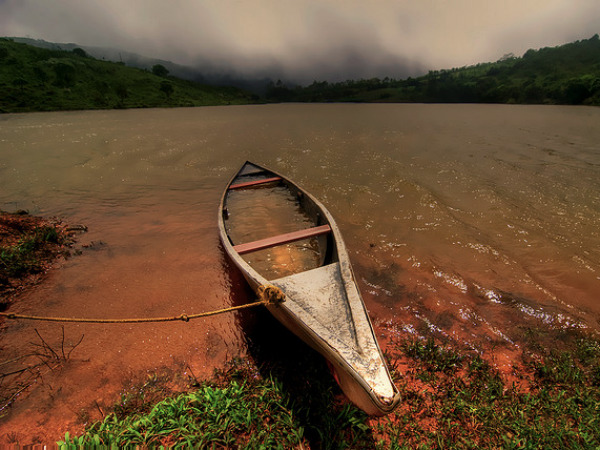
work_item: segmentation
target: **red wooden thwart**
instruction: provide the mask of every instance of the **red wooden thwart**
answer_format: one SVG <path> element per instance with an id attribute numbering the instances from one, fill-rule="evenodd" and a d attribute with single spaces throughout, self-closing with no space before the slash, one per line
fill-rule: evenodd
<path id="1" fill-rule="evenodd" d="M 262 184 L 279 181 L 283 178 L 279 177 L 271 177 L 273 178 L 269 178 L 245 182 L 233 185 L 232 184 L 229 188 L 230 190 L 242 188 L 249 187 Z"/>
<path id="2" fill-rule="evenodd" d="M 306 229 L 283 234 L 255 241 L 234 246 L 234 248 L 240 255 L 243 254 L 252 252 L 275 246 L 284 244 L 299 240 L 326 234 L 331 232 L 331 228 L 328 224 Z"/>

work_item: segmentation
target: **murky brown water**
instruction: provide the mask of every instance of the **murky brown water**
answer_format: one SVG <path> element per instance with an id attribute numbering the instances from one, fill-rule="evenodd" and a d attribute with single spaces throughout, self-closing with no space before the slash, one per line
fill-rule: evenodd
<path id="1" fill-rule="evenodd" d="M 225 221 L 225 226 L 232 243 L 236 245 L 267 238 L 281 234 L 305 229 L 315 225 L 305 212 L 301 210 L 299 203 L 286 187 L 282 186 L 277 187 L 245 189 L 229 191 L 227 201 L 229 214 Z M 317 238 L 309 238 L 244 254 L 243 259 L 259 273 L 268 280 L 273 280 L 319 267 L 322 262 L 320 257 L 321 253 Z"/>
<path id="2" fill-rule="evenodd" d="M 343 232 L 364 297 L 381 336 L 427 329 L 478 348 L 493 346 L 499 364 L 509 364 L 511 355 L 520 351 L 523 332 L 538 324 L 600 328 L 600 126 L 600 108 L 576 107 L 458 105 L 273 105 L 261 106 L 160 110 L 54 113 L 0 116 L 0 209 L 25 209 L 89 226 L 80 243 L 93 244 L 53 273 L 46 283 L 25 296 L 13 311 L 61 316 L 110 317 L 166 316 L 199 312 L 229 305 L 245 293 L 239 277 L 233 274 L 218 243 L 216 220 L 219 200 L 227 181 L 247 158 L 277 170 L 305 187 L 329 208 Z M 23 393 L 0 423 L 0 434 L 23 432 L 58 437 L 87 411 L 93 417 L 97 404 L 112 404 L 124 384 L 165 367 L 205 376 L 228 357 L 246 354 L 245 335 L 237 314 L 190 322 L 155 325 L 64 325 L 68 344 L 86 336 L 60 374 L 48 373 L 36 389 Z M 53 345 L 61 345 L 59 324 L 9 323 L 0 339 L 3 360 L 26 350 L 36 339 L 34 327 Z"/>

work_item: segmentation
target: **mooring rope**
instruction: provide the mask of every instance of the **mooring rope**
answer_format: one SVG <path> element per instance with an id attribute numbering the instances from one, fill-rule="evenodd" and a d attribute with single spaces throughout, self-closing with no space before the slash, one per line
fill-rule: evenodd
<path id="1" fill-rule="evenodd" d="M 195 314 L 181 314 L 177 316 L 165 317 L 143 318 L 111 319 L 99 319 L 55 317 L 49 317 L 0 312 L 0 316 L 15 320 L 28 320 L 52 322 L 98 323 L 101 324 L 120 324 L 147 323 L 181 321 L 187 322 L 194 319 L 202 318 L 226 313 L 258 306 L 263 305 L 274 305 L 285 301 L 285 295 L 278 287 L 270 285 L 263 285 L 258 287 L 258 292 L 260 300 L 252 303 L 236 306 Z"/>

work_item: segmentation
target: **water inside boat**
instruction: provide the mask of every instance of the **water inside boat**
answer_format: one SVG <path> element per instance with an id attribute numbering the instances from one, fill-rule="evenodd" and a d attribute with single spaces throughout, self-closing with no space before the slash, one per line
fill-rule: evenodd
<path id="1" fill-rule="evenodd" d="M 234 245 L 251 242 L 286 233 L 302 230 L 315 226 L 314 222 L 301 208 L 298 199 L 284 186 L 264 186 L 229 191 L 227 200 L 228 214 L 225 224 L 228 233 Z M 268 279 L 276 279 L 315 268 L 321 265 L 319 238 L 312 237 L 244 254 L 243 258 L 258 272 Z"/>

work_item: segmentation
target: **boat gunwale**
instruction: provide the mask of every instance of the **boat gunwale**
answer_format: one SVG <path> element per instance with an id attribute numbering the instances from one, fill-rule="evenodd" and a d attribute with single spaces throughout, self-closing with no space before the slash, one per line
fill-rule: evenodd
<path id="1" fill-rule="evenodd" d="M 255 291 L 260 285 L 271 284 L 268 280 L 247 263 L 235 249 L 225 226 L 226 202 L 227 196 L 234 181 L 238 178 L 248 163 L 268 174 L 281 178 L 280 182 L 292 187 L 310 200 L 322 215 L 321 220 L 330 226 L 336 254 L 343 285 L 342 287 L 347 293 L 349 289 L 348 284 L 352 283 L 360 298 L 360 302 L 371 337 L 375 343 L 381 361 L 386 365 L 385 370 L 389 382 L 394 392 L 393 401 L 390 406 L 378 400 L 372 388 L 358 371 L 348 363 L 336 348 L 332 346 L 309 326 L 288 307 L 285 302 L 265 306 L 282 323 L 285 318 L 287 322 L 297 324 L 297 328 L 308 339 L 300 338 L 328 359 L 327 354 L 360 385 L 375 408 L 384 414 L 392 412 L 399 402 L 399 392 L 392 379 L 385 362 L 385 358 L 376 338 L 372 323 L 355 281 L 347 250 L 339 229 L 333 217 L 324 205 L 311 194 L 283 175 L 247 160 L 231 178 L 221 198 L 218 217 L 218 225 L 222 243 L 226 252 L 240 270 Z"/>

